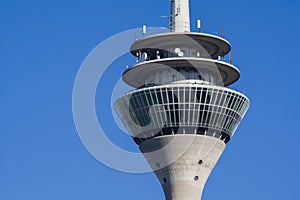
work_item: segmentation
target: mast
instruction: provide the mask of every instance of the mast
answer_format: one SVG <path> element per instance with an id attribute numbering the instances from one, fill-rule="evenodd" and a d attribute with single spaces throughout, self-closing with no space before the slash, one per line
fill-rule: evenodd
<path id="1" fill-rule="evenodd" d="M 189 4 L 189 0 L 172 0 L 170 1 L 171 5 L 170 22 L 170 31 L 173 32 L 190 32 L 190 19 Z"/>

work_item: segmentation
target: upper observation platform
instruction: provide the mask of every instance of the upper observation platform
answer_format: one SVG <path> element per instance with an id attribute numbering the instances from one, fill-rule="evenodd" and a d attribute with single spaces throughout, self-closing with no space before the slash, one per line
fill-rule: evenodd
<path id="1" fill-rule="evenodd" d="M 221 57 L 227 54 L 231 50 L 231 46 L 228 41 L 221 37 L 210 34 L 193 32 L 169 32 L 167 33 L 159 34 L 143 38 L 136 41 L 132 45 L 130 50 L 133 55 L 137 57 L 141 57 L 145 52 L 149 60 L 160 58 L 175 57 L 180 52 L 182 56 L 208 58 L 217 59 L 220 55 Z"/>
<path id="2" fill-rule="evenodd" d="M 127 69 L 123 74 L 123 81 L 127 83 L 127 84 L 136 88 L 139 88 L 145 85 L 161 85 L 183 80 L 201 80 L 209 82 L 213 85 L 217 85 L 226 86 L 231 84 L 238 80 L 240 76 L 239 70 L 234 66 L 226 62 L 211 59 L 203 58 L 190 58 L 185 57 L 181 58 L 180 57 L 176 58 L 168 58 L 153 60 L 145 62 L 140 63 L 134 66 Z"/>

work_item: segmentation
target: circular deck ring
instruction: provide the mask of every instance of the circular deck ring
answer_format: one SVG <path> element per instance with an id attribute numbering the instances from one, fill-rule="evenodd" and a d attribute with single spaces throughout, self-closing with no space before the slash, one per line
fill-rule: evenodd
<path id="1" fill-rule="evenodd" d="M 223 56 L 227 54 L 231 50 L 231 46 L 228 41 L 221 37 L 210 34 L 193 32 L 186 32 L 182 33 L 172 32 L 167 32 L 169 33 L 164 33 L 150 36 L 140 39 L 134 42 L 130 49 L 131 53 L 135 56 L 137 55 L 137 52 L 142 52 L 140 53 L 146 52 L 150 55 L 154 57 L 157 50 L 166 50 L 169 48 L 180 47 L 199 48 L 200 47 L 206 53 L 202 52 L 202 54 L 208 55 L 205 57 L 209 57 L 214 59 L 219 56 Z"/>
<path id="2" fill-rule="evenodd" d="M 171 68 L 175 70 L 182 68 L 186 68 L 190 67 L 195 69 L 200 72 L 203 70 L 209 70 L 215 73 L 219 73 L 222 80 L 217 84 L 226 86 L 231 84 L 238 80 L 240 76 L 239 70 L 234 66 L 228 63 L 221 61 L 211 59 L 203 58 L 196 58 L 186 57 L 184 58 L 173 58 L 159 59 L 146 62 L 140 63 L 132 67 L 127 69 L 123 74 L 123 81 L 129 85 L 138 88 L 145 84 L 145 78 L 154 73 L 160 70 L 170 69 Z"/>

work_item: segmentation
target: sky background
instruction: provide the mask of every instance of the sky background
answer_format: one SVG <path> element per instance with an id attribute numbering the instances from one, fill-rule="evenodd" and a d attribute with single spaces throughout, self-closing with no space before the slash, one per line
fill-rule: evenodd
<path id="1" fill-rule="evenodd" d="M 11 200 L 67 200 L 100 200 L 104 199 L 163 200 L 164 196 L 158 181 L 153 173 L 143 174 L 128 174 L 108 168 L 91 156 L 80 141 L 72 118 L 72 90 L 76 74 L 82 62 L 92 49 L 102 41 L 117 33 L 144 25 L 159 27 L 167 26 L 167 21 L 159 16 L 169 14 L 169 0 L 139 1 L 135 0 L 119 1 L 73 1 L 62 0 L 42 1 L 1 0 L 0 5 L 0 130 L 0 199 Z M 191 19 L 192 31 L 196 26 L 196 20 L 200 18 L 203 22 L 203 32 L 220 33 L 220 27 L 224 26 L 225 36 L 232 44 L 233 62 L 241 70 L 241 79 L 231 86 L 245 93 L 251 99 L 251 106 L 248 112 L 207 182 L 202 200 L 226 199 L 237 200 L 268 199 L 279 200 L 283 199 L 298 200 L 300 196 L 300 125 L 300 96 L 299 92 L 300 56 L 300 44 L 299 40 L 300 26 L 300 0 L 274 1 L 269 0 L 235 1 L 212 1 L 190 0 Z M 110 66 L 99 83 L 96 98 L 96 105 L 99 122 L 112 142 L 125 149 L 137 152 L 137 147 L 132 140 L 117 127 L 112 117 L 111 104 L 111 91 L 127 65 L 135 62 L 131 55 L 124 55 Z"/>

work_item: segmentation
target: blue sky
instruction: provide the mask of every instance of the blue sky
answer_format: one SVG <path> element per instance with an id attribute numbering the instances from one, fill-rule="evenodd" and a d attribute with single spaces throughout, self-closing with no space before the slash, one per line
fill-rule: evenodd
<path id="1" fill-rule="evenodd" d="M 63 200 L 136 199 L 164 199 L 162 189 L 153 174 L 127 174 L 106 167 L 91 156 L 80 141 L 72 117 L 72 90 L 76 74 L 83 60 L 96 45 L 114 34 L 146 24 L 159 27 L 168 25 L 166 21 L 159 16 L 169 14 L 169 0 L 136 1 L 138 0 L 116 1 L 38 1 L 2 0 L 0 4 L 0 71 L 1 110 L 0 119 L 1 128 L 0 151 L 0 199 L 12 200 L 23 199 Z M 299 121 L 300 105 L 299 83 L 300 65 L 300 44 L 299 40 L 300 26 L 300 2 L 295 0 L 283 1 L 222 1 L 218 0 L 210 1 L 190 0 L 192 26 L 193 30 L 199 17 L 203 22 L 203 31 L 211 33 L 220 32 L 220 26 L 224 27 L 226 38 L 232 43 L 233 62 L 241 70 L 241 79 L 231 87 L 244 91 L 251 101 L 251 107 L 225 151 L 207 183 L 202 199 L 229 199 L 234 200 L 271 199 L 276 200 L 282 199 L 297 200 L 300 195 L 300 163 L 299 158 L 300 134 Z M 109 138 L 122 148 L 137 151 L 137 146 L 116 125 L 111 114 L 110 105 L 111 90 L 121 75 L 126 65 L 134 62 L 134 58 L 129 55 L 124 55 L 109 67 L 99 85 L 96 98 L 98 118 Z"/>

